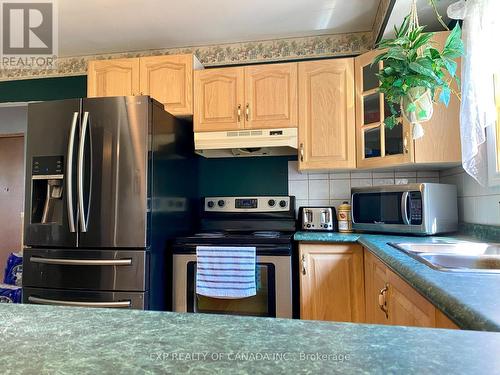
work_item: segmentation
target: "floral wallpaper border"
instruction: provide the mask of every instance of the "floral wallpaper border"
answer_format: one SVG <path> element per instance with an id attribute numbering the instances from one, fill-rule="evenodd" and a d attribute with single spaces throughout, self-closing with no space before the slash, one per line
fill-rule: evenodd
<path id="1" fill-rule="evenodd" d="M 87 70 L 87 61 L 99 59 L 125 58 L 160 55 L 194 53 L 205 67 L 224 65 L 243 64 L 311 58 L 356 55 L 371 49 L 372 43 L 371 32 L 361 32 L 359 33 L 322 35 L 307 37 L 280 39 L 215 45 L 195 47 L 177 48 L 97 55 L 61 58 L 57 60 L 57 70 L 0 70 L 0 81 L 8 80 L 77 75 L 85 75 Z"/>

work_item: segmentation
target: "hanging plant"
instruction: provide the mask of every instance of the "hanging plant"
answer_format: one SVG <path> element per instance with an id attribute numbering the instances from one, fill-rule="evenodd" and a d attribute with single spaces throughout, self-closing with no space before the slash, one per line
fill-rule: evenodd
<path id="1" fill-rule="evenodd" d="M 459 86 L 461 80 L 456 76 L 457 66 L 456 59 L 462 56 L 464 51 L 460 27 L 457 23 L 447 39 L 441 51 L 434 47 L 431 39 L 435 33 L 429 32 L 424 32 L 425 26 L 419 26 L 416 4 L 416 0 L 414 0 L 410 13 L 399 28 L 395 27 L 395 37 L 391 39 L 384 39 L 378 44 L 377 48 L 384 51 L 373 60 L 372 65 L 383 61 L 383 67 L 377 75 L 380 81 L 379 92 L 383 93 L 390 109 L 391 115 L 385 119 L 385 125 L 391 130 L 398 122 L 399 112 L 413 125 L 413 138 L 417 139 L 424 135 L 421 122 L 428 121 L 432 116 L 434 103 L 441 102 L 448 106 L 452 93 L 460 97 L 460 94 L 452 89 L 452 81 L 455 80 Z M 436 9 L 434 0 L 429 0 L 438 17 L 439 21 L 444 25 Z"/>

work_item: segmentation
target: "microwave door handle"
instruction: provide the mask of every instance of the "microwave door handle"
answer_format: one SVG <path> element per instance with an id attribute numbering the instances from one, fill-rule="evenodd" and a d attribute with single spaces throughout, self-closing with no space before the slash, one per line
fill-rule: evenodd
<path id="1" fill-rule="evenodd" d="M 67 206 L 67 210 L 69 229 L 71 233 L 76 233 L 75 222 L 73 204 L 73 161 L 74 145 L 76 129 L 79 115 L 79 112 L 74 112 L 70 130 L 69 141 L 68 139 L 67 158 L 66 172 Z"/>
<path id="2" fill-rule="evenodd" d="M 410 225 L 410 221 L 408 217 L 407 203 L 409 198 L 409 193 L 408 191 L 404 191 L 401 198 L 401 214 L 405 225 Z"/>

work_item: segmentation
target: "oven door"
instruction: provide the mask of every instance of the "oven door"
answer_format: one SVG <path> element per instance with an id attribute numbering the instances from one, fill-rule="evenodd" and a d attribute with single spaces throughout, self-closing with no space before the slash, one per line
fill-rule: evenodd
<path id="1" fill-rule="evenodd" d="M 292 318 L 291 256 L 257 256 L 257 294 L 251 297 L 239 299 L 225 299 L 208 297 L 196 294 L 196 254 L 175 254 L 173 272 L 173 310 L 179 312 L 189 312 L 223 314 L 270 317 Z"/>

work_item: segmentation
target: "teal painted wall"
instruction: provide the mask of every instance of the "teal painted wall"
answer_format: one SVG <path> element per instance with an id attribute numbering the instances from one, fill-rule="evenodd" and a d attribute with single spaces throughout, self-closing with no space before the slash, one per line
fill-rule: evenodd
<path id="1" fill-rule="evenodd" d="M 0 82 L 0 102 L 17 102 L 36 101 L 53 100 L 73 98 L 86 97 L 87 93 L 87 76 L 72 76 L 70 77 L 63 77 L 8 81 Z"/>
<path id="2" fill-rule="evenodd" d="M 251 158 L 244 158 L 200 159 L 200 169 L 199 182 L 200 192 L 201 196 L 226 195 L 288 195 L 288 161 L 293 159 L 290 157 L 253 157 Z"/>
<path id="3" fill-rule="evenodd" d="M 254 158 L 232 158 L 212 159 L 200 158 L 199 173 L 199 191 L 202 196 L 219 195 L 288 195 L 288 160 L 295 159 L 291 157 L 256 157 Z M 0 102 L 19 102 L 53 100 L 86 97 L 87 87 L 87 76 L 74 76 L 70 77 L 35 79 L 0 82 Z"/>

